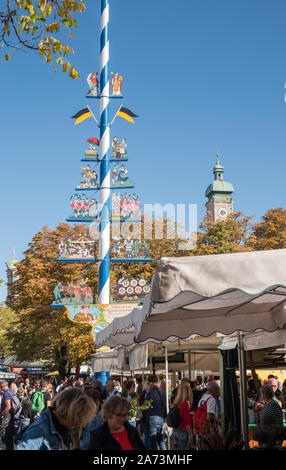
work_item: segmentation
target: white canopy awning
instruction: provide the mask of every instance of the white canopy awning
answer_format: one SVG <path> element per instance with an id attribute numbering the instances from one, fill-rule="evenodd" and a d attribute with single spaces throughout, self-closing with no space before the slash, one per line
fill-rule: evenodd
<path id="1" fill-rule="evenodd" d="M 215 332 L 230 334 L 237 330 L 252 332 L 258 329 L 262 329 L 271 332 L 286 325 L 286 311 L 285 307 L 286 293 L 286 249 L 266 251 L 176 258 L 162 258 L 157 264 L 157 269 L 152 281 L 150 297 L 144 301 L 143 307 L 138 316 L 135 327 L 135 341 L 141 343 L 147 340 L 152 341 L 162 341 L 174 337 L 184 339 L 194 334 L 208 336 Z"/>
<path id="2" fill-rule="evenodd" d="M 267 332 L 262 330 L 252 333 L 245 333 L 242 338 L 243 346 L 245 351 L 264 349 L 272 347 L 276 347 L 286 344 L 286 329 L 280 329 L 273 332 Z M 234 349 L 237 345 L 237 331 L 234 334 L 222 337 L 222 343 L 218 348 L 222 350 Z"/>
<path id="3" fill-rule="evenodd" d="M 133 347 L 130 351 L 128 355 L 129 361 L 129 367 L 131 371 L 145 369 L 148 367 L 148 344 L 145 345 L 141 345 L 136 347 Z"/>
<path id="4" fill-rule="evenodd" d="M 98 352 L 92 356 L 92 366 L 93 372 L 108 371 L 117 371 L 117 370 L 121 371 L 123 368 L 125 357 L 126 352 L 124 348 L 119 348 L 117 349 L 113 349 L 109 351 Z"/>
<path id="5" fill-rule="evenodd" d="M 134 344 L 134 335 L 136 319 L 138 319 L 139 315 L 142 310 L 142 307 L 135 307 L 132 312 L 124 316 L 115 318 L 109 326 L 103 329 L 95 335 L 95 343 L 97 348 L 104 346 L 108 346 L 113 348 L 119 345 L 124 346 L 129 346 Z M 148 301 L 145 305 L 149 304 L 150 300 L 150 295 L 148 294 L 146 301 L 148 297 Z"/>
<path id="6" fill-rule="evenodd" d="M 144 345 L 135 345 L 128 348 L 117 348 L 109 351 L 99 352 L 92 356 L 92 366 L 93 372 L 108 371 L 112 371 L 120 373 L 123 371 L 128 371 L 143 370 L 148 368 L 148 356 L 152 358 L 156 357 L 164 357 L 164 346 L 152 343 Z M 207 348 L 206 350 L 193 350 L 185 347 L 181 350 L 188 353 L 184 355 L 185 361 L 182 363 L 169 363 L 169 371 L 185 369 L 208 370 L 216 371 L 219 370 L 219 351 Z M 179 346 L 172 345 L 171 351 L 168 350 L 169 355 L 173 355 L 176 352 L 180 351 Z M 163 364 L 155 364 L 155 369 L 161 369 Z M 127 355 L 129 360 L 129 366 L 126 361 Z"/>

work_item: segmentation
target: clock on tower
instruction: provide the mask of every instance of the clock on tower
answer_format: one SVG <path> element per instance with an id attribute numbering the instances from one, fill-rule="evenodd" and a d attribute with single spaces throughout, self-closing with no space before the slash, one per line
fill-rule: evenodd
<path id="1" fill-rule="evenodd" d="M 229 209 L 226 207 L 219 207 L 217 210 L 217 214 L 219 218 L 223 219 L 227 218 L 227 217 L 229 214 Z"/>

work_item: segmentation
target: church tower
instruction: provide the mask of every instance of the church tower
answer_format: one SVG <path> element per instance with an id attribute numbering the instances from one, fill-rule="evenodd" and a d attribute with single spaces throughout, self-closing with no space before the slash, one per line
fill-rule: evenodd
<path id="1" fill-rule="evenodd" d="M 11 259 L 7 264 L 6 262 L 7 270 L 6 268 L 7 278 L 7 298 L 8 298 L 11 292 L 11 289 L 12 285 L 18 278 L 16 275 L 16 263 L 18 263 L 18 260 L 15 255 L 15 250 L 13 250 L 13 255 Z"/>
<path id="2" fill-rule="evenodd" d="M 233 200 L 231 196 L 234 190 L 233 185 L 223 179 L 224 167 L 220 164 L 219 153 L 217 153 L 216 164 L 213 169 L 214 181 L 208 186 L 204 195 L 208 198 L 208 202 L 206 204 L 207 212 L 206 216 L 208 221 L 215 222 L 226 219 L 229 214 L 233 212 Z"/>

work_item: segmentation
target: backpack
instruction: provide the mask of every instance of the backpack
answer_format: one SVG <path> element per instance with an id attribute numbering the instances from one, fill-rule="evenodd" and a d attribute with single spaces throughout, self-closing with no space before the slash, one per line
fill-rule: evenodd
<path id="1" fill-rule="evenodd" d="M 14 419 L 19 419 L 20 417 L 21 412 L 22 408 L 21 403 L 17 395 L 12 394 L 11 406 L 13 411 Z"/>
<path id="2" fill-rule="evenodd" d="M 164 403 L 160 392 L 157 387 L 154 387 L 154 388 L 157 392 L 158 393 L 162 408 L 163 412 L 163 418 L 166 418 L 166 408 Z"/>
<path id="3" fill-rule="evenodd" d="M 201 404 L 194 413 L 193 416 L 193 420 L 195 431 L 198 434 L 202 432 L 204 428 L 206 422 L 207 414 L 207 404 L 208 400 L 212 397 L 209 397 L 206 401 Z"/>
<path id="4" fill-rule="evenodd" d="M 174 405 L 170 410 L 168 414 L 167 415 L 166 419 L 168 426 L 174 428 L 178 428 L 181 422 L 180 414 L 179 413 L 179 409 L 177 405 Z"/>
<path id="5" fill-rule="evenodd" d="M 45 408 L 45 403 L 43 393 L 40 389 L 33 394 L 31 401 L 31 408 L 33 412 L 40 412 L 44 410 Z"/>

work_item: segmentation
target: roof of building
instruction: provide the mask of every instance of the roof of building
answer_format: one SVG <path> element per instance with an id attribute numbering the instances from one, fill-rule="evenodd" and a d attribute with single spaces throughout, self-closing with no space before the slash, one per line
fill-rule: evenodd
<path id="1" fill-rule="evenodd" d="M 233 185 L 229 182 L 222 180 L 216 180 L 207 187 L 205 194 L 206 197 L 210 196 L 213 193 L 225 193 L 230 194 L 234 192 L 234 190 Z"/>
<path id="2" fill-rule="evenodd" d="M 5 263 L 7 264 L 8 268 L 13 269 L 15 269 L 15 265 L 20 261 L 16 258 L 15 252 L 15 249 L 13 249 L 13 255 L 9 262 Z"/>
<path id="3" fill-rule="evenodd" d="M 219 153 L 217 153 L 216 165 L 213 167 L 214 180 L 207 188 L 205 194 L 205 196 L 209 198 L 215 194 L 216 193 L 222 194 L 221 193 L 229 194 L 233 193 L 234 189 L 232 183 L 228 182 L 223 179 L 224 167 L 221 165 L 219 157 Z"/>

